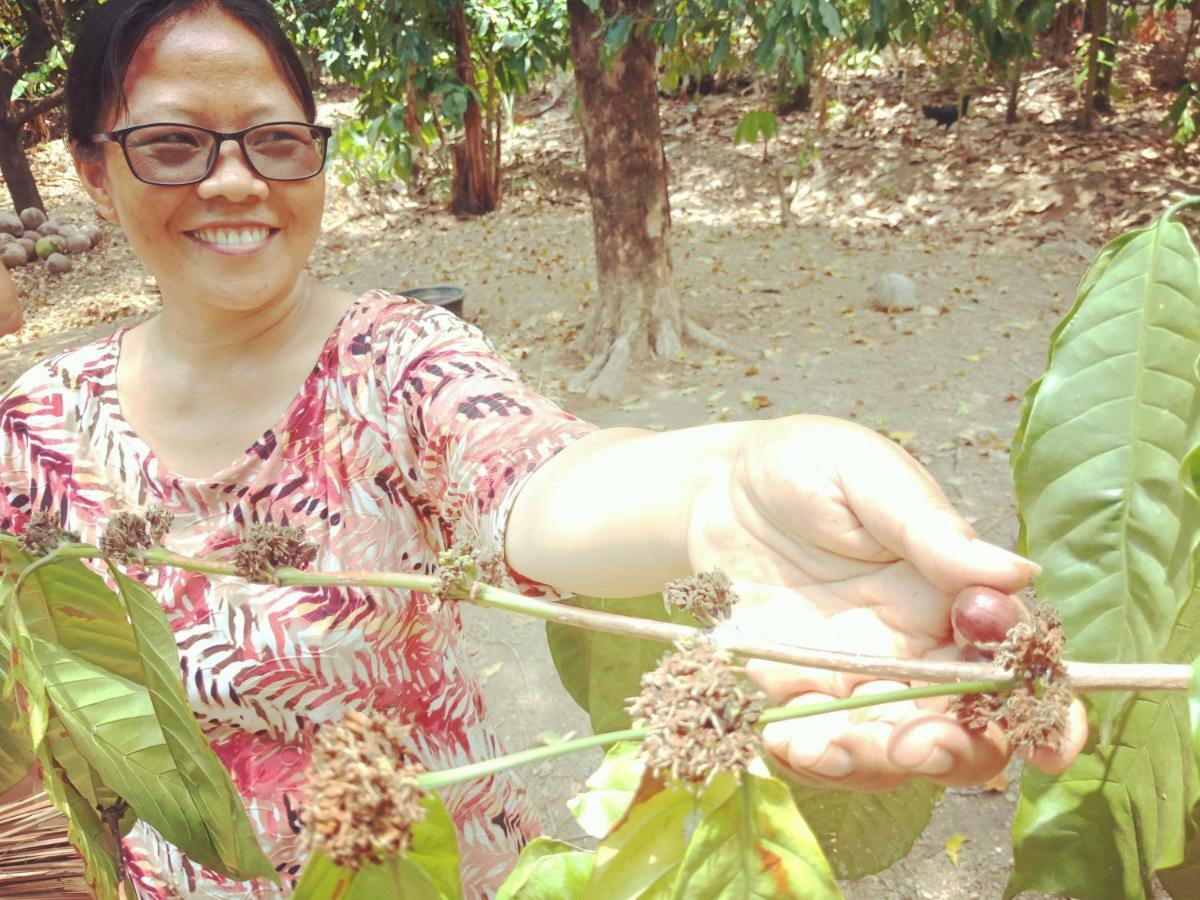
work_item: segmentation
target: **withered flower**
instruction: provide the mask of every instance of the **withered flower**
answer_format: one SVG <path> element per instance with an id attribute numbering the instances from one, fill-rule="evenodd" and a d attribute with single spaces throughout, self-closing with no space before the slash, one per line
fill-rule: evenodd
<path id="1" fill-rule="evenodd" d="M 705 640 L 666 655 L 656 669 L 641 676 L 642 693 L 628 702 L 627 710 L 637 725 L 652 731 L 642 744 L 641 752 L 651 770 L 697 784 L 707 784 L 719 771 L 744 772 L 759 754 L 761 740 L 753 727 L 765 707 L 765 695 L 747 688 L 730 665 L 730 657 Z"/>
<path id="2" fill-rule="evenodd" d="M 48 554 L 63 543 L 76 543 L 80 541 L 80 537 L 77 533 L 62 529 L 58 511 L 47 512 L 39 510 L 32 513 L 18 541 L 22 549 L 31 556 L 42 556 Z"/>
<path id="3" fill-rule="evenodd" d="M 235 548 L 233 563 L 236 574 L 251 581 L 269 584 L 274 569 L 280 567 L 306 568 L 316 558 L 317 548 L 312 542 L 308 541 L 301 526 L 286 526 L 269 523 L 258 523 L 250 526 L 242 543 Z"/>
<path id="4" fill-rule="evenodd" d="M 994 662 L 1004 671 L 1020 681 L 1007 696 L 968 694 L 951 700 L 950 709 L 970 731 L 983 731 L 990 720 L 1003 726 L 1011 748 L 1028 753 L 1042 747 L 1060 748 L 1071 700 L 1069 682 L 1062 656 L 1065 640 L 1058 615 L 1049 605 L 1033 601 L 1027 618 L 1010 628 L 1004 640 L 994 647 Z"/>
<path id="5" fill-rule="evenodd" d="M 708 624 L 724 621 L 730 617 L 734 605 L 739 599 L 728 576 L 720 569 L 715 569 L 674 581 L 666 586 L 663 594 L 664 606 L 669 613 L 673 607 L 686 611 L 699 621 Z"/>
<path id="6" fill-rule="evenodd" d="M 407 755 L 407 741 L 412 727 L 399 724 L 378 711 L 366 715 L 350 710 L 339 724 L 324 725 L 316 734 L 309 772 L 310 798 L 301 815 L 307 847 L 322 850 L 336 865 L 357 868 L 406 852 L 412 844 L 412 826 L 424 819 L 423 794 L 415 779 L 425 770 Z"/>
<path id="7" fill-rule="evenodd" d="M 438 556 L 437 582 L 431 593 L 431 599 L 438 607 L 445 599 L 452 599 L 454 595 L 467 592 L 480 576 L 480 566 L 470 548 L 456 544 L 451 548 L 441 551 Z"/>

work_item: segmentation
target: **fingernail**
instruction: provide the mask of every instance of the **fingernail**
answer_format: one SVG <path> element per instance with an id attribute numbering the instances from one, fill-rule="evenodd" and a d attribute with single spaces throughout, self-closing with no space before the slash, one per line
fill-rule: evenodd
<path id="1" fill-rule="evenodd" d="M 763 730 L 763 741 L 767 749 L 787 759 L 790 764 L 798 768 L 812 768 L 831 750 L 828 740 L 818 740 L 796 733 L 796 729 L 789 729 L 785 727 L 790 723 L 782 722 L 769 725 Z"/>
<path id="2" fill-rule="evenodd" d="M 852 760 L 848 752 L 839 746 L 830 746 L 816 763 L 806 767 L 816 774 L 831 778 L 839 778 L 850 774 L 853 768 Z"/>
<path id="3" fill-rule="evenodd" d="M 939 776 L 949 773 L 954 765 L 954 759 L 948 752 L 941 748 L 935 748 L 923 762 L 912 770 L 926 776 Z"/>

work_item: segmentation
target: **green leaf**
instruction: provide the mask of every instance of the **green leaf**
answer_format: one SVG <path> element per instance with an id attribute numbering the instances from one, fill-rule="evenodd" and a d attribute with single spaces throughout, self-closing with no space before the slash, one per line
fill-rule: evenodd
<path id="1" fill-rule="evenodd" d="M 639 756 L 640 744 L 622 741 L 610 748 L 600 766 L 585 782 L 585 790 L 567 802 L 568 808 L 585 833 L 597 839 L 604 838 L 625 815 L 633 801 L 642 782 L 646 766 Z"/>
<path id="2" fill-rule="evenodd" d="M 698 812 L 698 796 L 688 788 L 676 785 L 665 786 L 647 772 L 635 802 L 624 817 L 598 845 L 587 891 L 589 897 L 602 898 L 614 897 L 635 898 L 661 896 L 673 879 L 687 848 L 687 822 Z"/>
<path id="3" fill-rule="evenodd" d="M 735 128 L 734 144 L 752 143 L 759 139 L 767 140 L 776 136 L 778 129 L 778 120 L 774 113 L 768 110 L 760 110 L 746 113 L 739 121 Z"/>
<path id="4" fill-rule="evenodd" d="M 1152 227 L 1120 237 L 1106 246 L 1083 280 L 1075 306 L 1052 335 L 1049 369 L 1027 395 L 1024 419 L 1014 443 L 1014 466 L 1025 550 L 1046 568 L 1038 581 L 1039 594 L 1062 611 L 1071 656 L 1105 661 L 1190 662 L 1200 655 L 1200 594 L 1194 590 L 1193 560 L 1200 523 L 1196 500 L 1198 391 L 1195 367 L 1200 347 L 1200 259 L 1182 227 L 1165 216 Z M 1186 698 L 1179 693 L 1160 692 L 1089 698 L 1092 737 L 1086 751 L 1067 772 L 1052 777 L 1027 767 L 1013 832 L 1015 867 L 1006 895 L 1030 888 L 1089 899 L 1149 897 L 1154 873 L 1190 861 L 1187 827 L 1200 794 L 1200 783 Z"/>
<path id="5" fill-rule="evenodd" d="M 526 846 L 521 853 L 516 867 L 500 888 L 496 900 L 577 900 L 583 896 L 592 869 L 594 853 L 548 837 L 539 837 Z"/>
<path id="6" fill-rule="evenodd" d="M 218 870 L 238 880 L 257 877 L 276 878 L 274 866 L 260 848 L 239 794 L 225 766 L 210 748 L 188 703 L 180 677 L 181 666 L 174 634 L 155 598 L 146 587 L 110 565 L 124 613 L 128 616 L 152 709 L 160 726 L 165 754 L 162 763 L 176 771 L 201 816 L 200 822 L 215 850 Z M 191 857 L 190 848 L 175 841 Z M 122 794 L 137 809 L 132 799 Z"/>
<path id="7" fill-rule="evenodd" d="M 412 828 L 412 845 L 406 856 L 407 860 L 420 868 L 435 886 L 440 896 L 452 900 L 460 900 L 462 893 L 459 870 L 459 855 L 457 830 L 447 810 L 436 793 L 430 792 L 421 799 L 426 817 Z"/>
<path id="8" fill-rule="evenodd" d="M 930 781 L 915 778 L 894 790 L 883 793 L 866 793 L 849 790 L 812 788 L 787 781 L 797 806 L 812 831 L 818 839 L 835 875 L 840 879 L 855 879 L 881 871 L 907 856 L 916 841 L 924 831 L 942 794 L 942 788 Z"/>
<path id="9" fill-rule="evenodd" d="M 1175 620 L 1192 589 L 1192 560 L 1200 533 L 1200 507 L 1190 478 L 1180 478 L 1185 463 L 1196 458 L 1200 410 L 1195 363 L 1200 354 L 1200 259 L 1184 227 L 1164 216 L 1153 226 L 1121 236 L 1105 247 L 1082 280 L 1075 306 L 1052 333 L 1047 371 L 1028 391 L 1012 454 L 1015 487 L 1022 526 L 1021 549 L 1043 567 L 1036 583 L 1039 595 L 1060 611 L 1073 659 L 1121 662 L 1161 660 Z M 1105 741 L 1128 696 L 1119 694 L 1092 700 L 1093 724 Z"/>
<path id="10" fill-rule="evenodd" d="M 370 864 L 356 870 L 336 865 L 319 849 L 312 854 L 292 895 L 293 900 L 414 900 L 445 900 L 447 895 L 442 893 L 435 881 L 414 861 L 406 857 L 395 857 L 378 864 Z"/>
<path id="11" fill-rule="evenodd" d="M 593 731 L 598 733 L 629 728 L 631 721 L 624 709 L 627 699 L 640 693 L 640 675 L 656 666 L 669 647 L 661 642 L 614 635 L 547 622 L 547 636 L 552 657 L 561 681 L 574 700 L 590 714 Z M 682 612 L 666 613 L 660 594 L 636 598 L 612 599 L 577 597 L 563 601 L 582 608 L 697 626 L 696 620 Z"/>
<path id="12" fill-rule="evenodd" d="M 4 793 L 17 785 L 25 778 L 33 764 L 35 756 L 27 735 L 27 731 L 18 720 L 16 702 L 3 700 L 0 704 L 0 794 Z M 4 635 L 0 632 L 0 681 L 7 679 L 7 668 L 10 651 L 10 643 Z M 6 602 L 0 598 L 0 603 Z"/>
<path id="13" fill-rule="evenodd" d="M 781 897 L 800 897 L 811 900 L 842 896 L 818 843 L 793 802 L 788 787 L 779 780 L 747 774 L 727 792 L 726 799 L 703 817 L 690 841 L 670 894 L 674 900 L 704 900 L 726 898 L 774 900 Z M 721 775 L 711 789 L 721 781 L 734 782 L 733 775 Z"/>
<path id="14" fill-rule="evenodd" d="M 97 810 L 68 783 L 64 781 L 60 772 L 44 749 L 41 755 L 43 782 L 48 798 L 68 820 L 68 838 L 83 860 L 85 879 L 94 892 L 97 900 L 115 900 L 119 896 L 114 844 L 110 835 L 106 834 Z M 126 884 L 126 897 L 135 897 L 136 893 L 131 884 Z"/>
<path id="15" fill-rule="evenodd" d="M 1188 695 L 1188 707 L 1192 731 L 1192 751 L 1198 765 L 1200 765 L 1200 656 L 1193 661 L 1193 672 Z"/>

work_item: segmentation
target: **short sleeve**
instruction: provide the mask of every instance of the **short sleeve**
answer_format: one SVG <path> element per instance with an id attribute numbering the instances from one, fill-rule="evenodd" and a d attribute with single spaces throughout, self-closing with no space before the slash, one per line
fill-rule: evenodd
<path id="1" fill-rule="evenodd" d="M 439 307 L 423 307 L 399 321 L 387 348 L 388 368 L 387 429 L 394 457 L 414 461 L 411 477 L 424 509 L 433 510 L 446 545 L 464 534 L 482 558 L 504 558 L 504 535 L 512 505 L 524 484 L 542 464 L 577 439 L 596 430 L 595 426 L 576 418 L 525 385 L 478 329 Z M 525 593 L 545 593 L 546 589 L 509 568 L 506 563 L 502 574 Z"/>

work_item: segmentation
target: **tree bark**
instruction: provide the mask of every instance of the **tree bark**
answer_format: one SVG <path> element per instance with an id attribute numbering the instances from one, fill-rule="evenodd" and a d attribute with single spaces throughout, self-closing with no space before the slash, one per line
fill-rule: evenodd
<path id="1" fill-rule="evenodd" d="M 1100 46 L 1108 0 L 1088 0 L 1087 13 L 1085 19 L 1085 25 L 1089 39 L 1086 66 L 1086 77 L 1077 125 L 1080 130 L 1088 130 L 1092 127 L 1094 104 L 1098 75 Z"/>
<path id="2" fill-rule="evenodd" d="M 477 215 L 495 211 L 499 202 L 497 186 L 492 174 L 481 110 L 476 97 L 476 84 L 469 32 L 463 0 L 459 0 L 449 8 L 448 25 L 455 44 L 455 66 L 458 79 L 471 91 L 463 117 L 464 140 L 452 146 L 453 176 L 453 195 L 450 208 L 456 215 Z"/>
<path id="3" fill-rule="evenodd" d="M 1026 64 L 1024 58 L 1014 62 L 1009 75 L 1009 87 L 1005 115 L 1006 124 L 1015 124 L 1018 118 L 1019 95 L 1021 83 Z"/>
<path id="4" fill-rule="evenodd" d="M 618 398 L 629 363 L 645 360 L 652 353 L 673 359 L 681 353 L 683 326 L 681 304 L 673 285 L 667 171 L 659 118 L 655 43 L 635 28 L 627 44 L 606 67 L 599 21 L 583 0 L 568 0 L 571 52 L 579 98 L 588 185 L 593 220 L 598 296 L 580 337 L 580 347 L 592 356 L 590 365 L 571 383 L 572 390 L 586 390 L 590 397 Z M 601 0 L 605 16 L 625 13 L 637 19 L 649 14 L 652 0 Z"/>
<path id="5" fill-rule="evenodd" d="M 14 206 L 14 210 L 18 212 L 30 207 L 36 207 L 44 210 L 44 205 L 26 155 L 22 136 L 23 128 L 8 120 L 0 120 L 0 173 L 7 187 Z"/>

